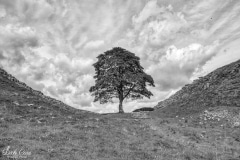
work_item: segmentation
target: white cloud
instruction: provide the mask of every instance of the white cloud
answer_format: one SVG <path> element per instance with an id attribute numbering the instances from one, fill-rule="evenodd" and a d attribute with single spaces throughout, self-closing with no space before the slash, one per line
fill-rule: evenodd
<path id="1" fill-rule="evenodd" d="M 4 7 L 2 6 L 0 6 L 0 18 L 4 18 L 6 15 L 6 11 Z"/>
<path id="2" fill-rule="evenodd" d="M 90 49 L 95 49 L 100 47 L 104 45 L 104 41 L 102 40 L 98 40 L 96 41 L 92 41 L 88 42 L 85 46 L 85 48 Z"/>
<path id="3" fill-rule="evenodd" d="M 132 22 L 138 25 L 142 25 L 140 24 L 142 23 L 152 16 L 155 16 L 159 14 L 160 13 L 165 11 L 165 9 L 163 6 L 162 8 L 158 6 L 157 1 L 158 0 L 153 0 L 149 1 L 138 15 L 139 16 L 133 16 L 132 20 L 134 21 Z"/>

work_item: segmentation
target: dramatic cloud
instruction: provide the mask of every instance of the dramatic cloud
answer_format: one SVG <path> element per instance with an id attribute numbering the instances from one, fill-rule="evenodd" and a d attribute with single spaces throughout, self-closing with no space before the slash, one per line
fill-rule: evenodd
<path id="1" fill-rule="evenodd" d="M 105 0 L 99 1 L 93 0 L 0 0 L 0 66 L 30 86 L 77 108 L 100 112 L 117 112 L 117 103 L 102 105 L 94 103 L 88 89 L 94 84 L 93 76 L 95 72 L 92 65 L 99 54 L 116 46 L 124 47 L 139 56 L 145 71 L 154 77 L 156 88 L 149 88 L 154 94 L 153 98 L 134 101 L 127 100 L 124 105 L 127 112 L 140 107 L 148 107 L 153 106 L 199 76 L 202 76 L 217 68 L 240 58 L 239 48 L 240 36 L 240 2 L 236 0 L 231 1 L 217 0 L 188 1 L 184 0 L 147 0 L 139 1 L 127 0 L 123 1 Z"/>
<path id="2" fill-rule="evenodd" d="M 181 86 L 185 84 L 190 83 L 190 79 L 193 75 L 193 74 L 198 68 L 202 66 L 216 54 L 214 51 L 215 51 L 218 46 L 218 42 L 214 42 L 212 45 L 206 46 L 205 47 L 200 44 L 191 44 L 187 47 L 179 49 L 174 46 L 174 45 L 169 47 L 166 52 L 166 54 L 159 59 L 157 64 L 153 65 L 150 65 L 147 71 L 149 74 L 153 75 L 154 80 L 155 80 L 157 85 L 159 88 L 159 90 L 167 90 L 176 89 Z M 155 74 L 158 73 L 160 74 Z"/>

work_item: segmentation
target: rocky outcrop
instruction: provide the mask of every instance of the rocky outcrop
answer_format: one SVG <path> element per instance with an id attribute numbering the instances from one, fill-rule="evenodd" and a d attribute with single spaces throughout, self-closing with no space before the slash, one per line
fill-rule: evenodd
<path id="1" fill-rule="evenodd" d="M 158 110 L 158 112 L 165 112 L 165 114 L 169 114 L 173 116 L 178 115 L 182 115 L 193 114 L 203 110 L 210 107 L 223 106 L 234 106 L 240 107 L 240 60 L 220 68 L 212 72 L 207 75 L 196 80 L 191 84 L 185 85 L 184 87 L 169 98 L 165 100 L 158 103 L 159 104 L 154 108 Z"/>

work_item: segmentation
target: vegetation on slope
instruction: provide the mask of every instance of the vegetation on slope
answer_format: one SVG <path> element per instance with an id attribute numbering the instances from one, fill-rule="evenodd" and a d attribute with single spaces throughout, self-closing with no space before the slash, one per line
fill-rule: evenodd
<path id="1" fill-rule="evenodd" d="M 232 107 L 233 106 L 240 107 L 240 60 L 235 62 L 228 65 L 222 67 L 212 72 L 207 75 L 196 80 L 191 84 L 185 86 L 169 98 L 163 101 L 159 102 L 154 111 L 155 115 L 160 116 L 158 115 L 170 117 L 181 116 L 185 116 L 199 113 L 211 107 L 226 106 Z"/>

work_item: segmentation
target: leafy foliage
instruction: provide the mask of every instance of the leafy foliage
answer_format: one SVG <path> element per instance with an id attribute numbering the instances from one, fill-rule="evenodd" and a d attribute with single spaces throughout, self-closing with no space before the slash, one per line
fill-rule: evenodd
<path id="1" fill-rule="evenodd" d="M 94 102 L 99 101 L 102 105 L 103 103 L 112 102 L 112 98 L 119 98 L 120 104 L 125 98 L 138 99 L 143 98 L 143 96 L 150 98 L 153 94 L 148 90 L 147 91 L 146 85 L 154 86 L 154 82 L 151 76 L 147 74 L 143 71 L 144 68 L 139 63 L 140 58 L 136 56 L 132 53 L 120 47 L 116 47 L 111 50 L 105 52 L 105 53 L 101 54 L 97 57 L 98 61 L 93 65 L 95 68 L 96 74 L 94 77 L 96 80 L 96 84 L 90 88 L 90 92 L 92 92 L 92 95 L 95 96 Z"/>

